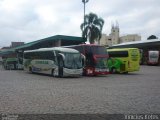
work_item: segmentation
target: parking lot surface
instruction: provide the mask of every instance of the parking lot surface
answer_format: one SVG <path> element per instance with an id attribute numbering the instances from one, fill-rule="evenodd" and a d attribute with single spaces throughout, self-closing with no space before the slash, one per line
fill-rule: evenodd
<path id="1" fill-rule="evenodd" d="M 50 76 L 44 75 L 34 74 L 30 74 L 22 70 L 6 70 L 0 69 L 0 113 L 11 113 L 26 114 L 35 113 L 39 114 L 52 113 L 62 113 L 60 114 L 69 113 L 99 113 L 116 114 L 120 113 L 125 114 L 131 113 L 134 114 L 147 113 L 151 114 L 159 113 L 160 109 L 160 66 L 141 66 L 140 71 L 132 73 L 126 74 L 112 74 L 104 76 L 91 77 L 69 78 L 55 78 Z"/>

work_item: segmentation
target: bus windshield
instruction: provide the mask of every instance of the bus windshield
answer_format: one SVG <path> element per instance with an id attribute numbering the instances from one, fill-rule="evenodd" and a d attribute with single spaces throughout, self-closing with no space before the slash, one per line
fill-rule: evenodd
<path id="1" fill-rule="evenodd" d="M 82 68 L 82 59 L 80 54 L 78 53 L 64 53 L 65 57 L 64 64 L 65 67 L 71 69 L 78 69 Z"/>
<path id="2" fill-rule="evenodd" d="M 94 67 L 98 68 L 102 68 L 101 69 L 107 68 L 107 62 L 106 62 L 108 58 L 96 58 L 96 66 Z"/>
<path id="3" fill-rule="evenodd" d="M 106 55 L 107 53 L 106 48 L 102 46 L 92 46 L 91 49 L 92 53 L 96 55 Z"/>
<path id="4" fill-rule="evenodd" d="M 158 54 L 150 54 L 150 58 L 158 58 Z"/>
<path id="5" fill-rule="evenodd" d="M 109 52 L 109 57 L 128 57 L 128 51 L 109 51 L 108 54 Z"/>
<path id="6" fill-rule="evenodd" d="M 77 50 L 86 57 L 84 58 L 86 59 L 82 60 L 84 64 L 82 65 L 84 65 L 83 70 L 83 75 L 102 75 L 109 74 L 108 67 L 108 66 L 104 64 L 107 62 L 108 57 L 108 53 L 105 47 L 106 46 L 95 45 L 89 44 L 91 45 L 85 44 L 81 44 L 83 45 L 69 46 L 67 47 L 72 48 L 73 48 Z M 67 63 L 68 66 L 73 66 L 74 62 L 72 62 L 69 64 Z M 81 61 L 78 62 L 82 67 L 81 62 Z"/>

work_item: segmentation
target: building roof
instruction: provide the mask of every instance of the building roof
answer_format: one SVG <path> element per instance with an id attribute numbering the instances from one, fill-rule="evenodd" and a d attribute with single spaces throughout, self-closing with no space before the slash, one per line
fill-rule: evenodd
<path id="1" fill-rule="evenodd" d="M 86 42 L 86 39 L 84 39 L 81 37 L 73 36 L 59 35 L 54 35 L 56 36 L 52 36 L 47 38 L 42 39 L 27 43 L 23 45 L 9 49 L 1 51 L 0 50 L 0 55 L 7 54 L 9 54 L 18 50 L 26 49 L 27 51 L 27 48 L 36 46 L 38 44 L 43 44 L 45 42 L 56 41 L 60 40 L 65 41 L 73 41 L 82 42 Z"/>
<path id="2" fill-rule="evenodd" d="M 37 44 L 45 41 L 54 41 L 61 40 L 70 41 L 74 41 L 85 42 L 86 40 L 81 37 L 71 36 L 57 35 L 55 36 L 54 36 L 42 39 L 28 43 L 25 44 L 21 46 L 15 48 L 16 50 L 29 47 Z"/>
<path id="3" fill-rule="evenodd" d="M 160 39 L 149 39 L 151 40 L 146 40 L 136 41 L 123 43 L 115 45 L 110 46 L 109 48 L 116 48 L 129 47 L 137 47 L 138 48 L 152 46 L 158 46 L 159 45 L 160 47 Z"/>

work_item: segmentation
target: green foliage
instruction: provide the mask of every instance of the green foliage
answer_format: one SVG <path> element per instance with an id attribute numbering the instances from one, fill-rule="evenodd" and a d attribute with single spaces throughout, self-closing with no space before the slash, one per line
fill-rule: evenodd
<path id="1" fill-rule="evenodd" d="M 99 17 L 95 14 L 93 13 L 89 13 L 91 14 L 85 16 L 84 20 L 84 24 L 83 22 L 80 27 L 82 31 L 82 36 L 83 38 L 87 38 L 92 45 L 95 41 L 99 41 L 102 35 L 102 31 L 104 23 L 104 20 L 101 18 L 97 18 Z"/>
<path id="2" fill-rule="evenodd" d="M 154 35 L 152 35 L 148 37 L 147 40 L 156 39 L 157 39 L 159 38 Z"/>

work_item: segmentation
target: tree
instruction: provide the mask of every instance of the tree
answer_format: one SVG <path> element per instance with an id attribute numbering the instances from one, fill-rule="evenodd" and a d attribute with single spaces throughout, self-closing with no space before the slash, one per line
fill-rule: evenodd
<path id="1" fill-rule="evenodd" d="M 85 15 L 84 22 L 85 23 L 82 23 L 80 27 L 82 31 L 82 37 L 88 39 L 91 45 L 92 44 L 96 42 L 94 41 L 98 41 L 98 43 L 102 35 L 102 29 L 104 24 L 104 20 L 102 18 L 98 18 L 98 16 L 96 14 L 92 13 L 88 14 L 90 15 Z"/>
<path id="2" fill-rule="evenodd" d="M 147 40 L 153 39 L 157 39 L 159 38 L 154 35 L 152 35 L 148 37 Z"/>

